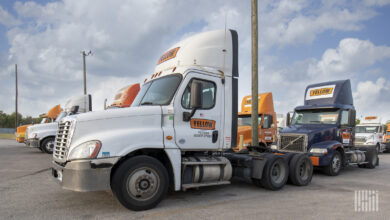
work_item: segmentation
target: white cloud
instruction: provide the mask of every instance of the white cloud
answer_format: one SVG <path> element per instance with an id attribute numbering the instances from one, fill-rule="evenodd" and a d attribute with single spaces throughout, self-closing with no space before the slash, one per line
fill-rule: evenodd
<path id="1" fill-rule="evenodd" d="M 361 82 L 358 83 L 356 92 L 354 94 L 355 106 L 357 110 L 357 116 L 380 116 L 383 120 L 383 122 L 390 119 L 390 111 L 389 113 L 390 105 L 390 96 L 386 94 L 390 94 L 390 81 L 383 78 L 379 78 L 375 81 L 370 80 Z"/>
<path id="2" fill-rule="evenodd" d="M 14 8 L 18 15 L 10 25 L 7 34 L 10 46 L 8 59 L 0 58 L 0 76 L 9 76 L 13 71 L 13 64 L 18 62 L 20 77 L 20 108 L 23 114 L 36 115 L 45 111 L 53 105 L 64 102 L 67 98 L 82 93 L 82 59 L 80 51 L 91 49 L 95 55 L 87 57 L 88 92 L 93 95 L 94 109 L 102 109 L 104 98 L 111 99 L 117 89 L 129 84 L 143 81 L 144 76 L 151 74 L 158 58 L 171 44 L 194 31 L 191 25 L 195 23 L 204 23 L 198 30 L 223 29 L 227 18 L 227 28 L 235 29 L 239 32 L 240 74 L 240 98 L 250 93 L 250 23 L 250 1 L 223 0 L 211 1 L 171 1 L 165 0 L 135 1 L 119 0 L 108 3 L 104 1 L 78 1 L 64 0 L 43 5 L 33 2 L 15 2 Z M 307 73 L 311 71 L 326 71 L 331 70 L 336 73 L 338 69 L 353 70 L 354 62 L 363 63 L 367 66 L 372 66 L 372 62 L 377 63 L 381 58 L 376 57 L 371 63 L 356 61 L 357 57 L 348 54 L 344 43 L 324 54 L 320 62 L 313 58 L 295 62 L 291 65 L 281 65 L 281 60 L 271 54 L 274 48 L 283 48 L 311 43 L 322 33 L 329 31 L 358 31 L 365 27 L 361 23 L 376 15 L 374 8 L 383 3 L 378 2 L 369 6 L 362 4 L 347 4 L 343 1 L 325 1 L 317 3 L 307 0 L 292 1 L 288 0 L 272 1 L 273 0 L 259 1 L 260 58 L 260 91 L 272 91 L 281 111 L 286 111 L 303 102 L 303 90 L 307 84 L 320 80 L 315 76 Z M 8 112 L 13 111 L 13 101 L 8 98 L 13 96 L 12 78 L 0 81 L 0 87 L 7 88 L 6 92 L 0 94 L 0 108 Z M 373 47 L 376 52 L 382 48 L 363 41 L 360 52 Z M 341 76 L 334 76 L 327 73 L 327 80 Z M 386 57 L 387 52 L 386 46 L 381 57 Z M 2 14 L 0 9 L 0 24 Z"/>
<path id="3" fill-rule="evenodd" d="M 8 26 L 12 26 L 19 25 L 20 23 L 20 21 L 15 18 L 0 6 L 0 24 L 2 24 L 8 27 Z"/>
<path id="4" fill-rule="evenodd" d="M 329 49 L 325 51 L 321 59 L 315 66 L 311 66 L 310 74 L 315 76 L 324 75 L 342 75 L 348 77 L 352 76 L 360 71 L 365 68 L 371 66 L 376 63 L 384 60 L 390 58 L 390 47 L 386 46 L 376 46 L 371 42 L 367 40 L 361 40 L 353 38 L 347 38 L 341 40 L 337 48 L 335 49 Z"/>

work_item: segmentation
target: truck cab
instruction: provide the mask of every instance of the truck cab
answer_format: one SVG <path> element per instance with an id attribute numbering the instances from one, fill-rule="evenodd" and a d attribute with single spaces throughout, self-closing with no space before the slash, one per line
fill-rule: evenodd
<path id="1" fill-rule="evenodd" d="M 383 138 L 385 134 L 385 126 L 383 126 L 380 119 L 376 116 L 366 116 L 368 117 L 364 117 L 356 127 L 356 135 L 355 144 L 360 146 L 373 147 L 377 150 L 378 153 L 383 152 L 385 147 L 383 143 Z"/>
<path id="2" fill-rule="evenodd" d="M 351 164 L 355 164 L 364 167 L 374 168 L 378 162 L 377 154 L 366 148 L 355 149 L 355 122 L 356 116 L 351 89 L 351 85 L 349 80 L 342 80 L 309 85 L 306 89 L 304 99 L 304 105 L 296 107 L 290 123 L 287 127 L 282 130 L 278 139 L 278 150 L 282 152 L 310 152 L 313 165 L 321 168 L 329 175 L 338 175 L 343 166 Z"/>
<path id="3" fill-rule="evenodd" d="M 267 147 L 274 142 L 276 142 L 277 125 L 276 118 L 276 114 L 274 110 L 273 100 L 272 93 L 264 93 L 258 94 L 258 98 L 259 132 L 259 139 L 258 139 L 260 147 Z M 241 108 L 241 112 L 238 113 L 238 145 L 242 136 L 243 141 L 243 148 L 246 148 L 248 146 L 252 146 L 251 139 L 251 100 L 251 96 L 245 96 L 242 101 Z M 239 148 L 235 148 L 236 151 Z"/>
<path id="4" fill-rule="evenodd" d="M 38 148 L 43 152 L 50 154 L 53 152 L 54 141 L 55 137 L 58 127 L 58 122 L 63 118 L 69 115 L 82 113 L 92 110 L 91 95 L 85 95 L 76 97 L 70 99 L 66 102 L 64 110 L 57 115 L 55 121 L 50 117 L 44 117 L 41 124 L 34 125 L 27 127 L 26 132 L 26 140 L 25 142 L 28 147 Z M 49 116 L 49 114 L 45 115 Z M 55 110 L 58 111 L 58 109 Z"/>
<path id="5" fill-rule="evenodd" d="M 50 123 L 54 121 L 60 113 L 62 111 L 60 105 L 56 105 L 48 111 L 49 112 L 41 116 L 42 118 L 40 124 Z M 34 124 L 30 124 L 28 125 L 24 125 L 17 127 L 15 137 L 16 135 L 16 140 L 20 143 L 26 142 L 25 141 L 25 134 L 27 127 L 29 127 L 33 125 Z"/>

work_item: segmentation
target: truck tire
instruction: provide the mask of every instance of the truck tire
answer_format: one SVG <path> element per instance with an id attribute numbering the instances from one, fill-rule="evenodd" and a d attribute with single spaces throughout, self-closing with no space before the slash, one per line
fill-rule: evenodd
<path id="1" fill-rule="evenodd" d="M 327 175 L 332 176 L 337 176 L 340 172 L 342 165 L 342 158 L 340 152 L 336 151 L 335 151 L 328 166 L 324 167 L 324 171 Z"/>
<path id="2" fill-rule="evenodd" d="M 368 161 L 368 163 L 367 164 L 363 164 L 366 166 L 364 166 L 365 168 L 374 169 L 378 164 L 379 166 L 379 160 L 378 155 L 376 149 L 374 150 L 373 148 L 371 151 L 369 148 L 366 152 L 366 157 Z"/>
<path id="3" fill-rule="evenodd" d="M 277 155 L 271 154 L 270 153 L 268 157 L 267 155 L 267 161 L 264 167 L 264 168 L 261 180 L 255 179 L 253 179 L 254 184 L 257 186 L 261 186 L 267 189 L 276 191 L 277 190 L 281 189 L 286 183 L 288 179 L 288 165 L 286 161 L 283 157 Z"/>
<path id="4" fill-rule="evenodd" d="M 42 150 L 48 154 L 52 154 L 53 152 L 55 138 L 53 137 L 49 137 L 45 139 L 42 142 L 40 147 L 41 149 Z"/>
<path id="5" fill-rule="evenodd" d="M 293 155 L 297 155 L 294 153 L 285 153 L 282 155 L 281 156 L 286 160 L 287 164 L 290 164 L 291 159 L 295 156 Z"/>
<path id="6" fill-rule="evenodd" d="M 313 167 L 311 159 L 305 154 L 295 154 L 292 158 L 289 164 L 289 179 L 292 184 L 298 186 L 305 186 L 309 184 L 311 182 L 313 173 Z"/>
<path id="7" fill-rule="evenodd" d="M 111 186 L 114 194 L 121 204 L 128 209 L 135 211 L 147 210 L 156 206 L 164 198 L 168 191 L 169 181 L 168 172 L 162 163 L 156 159 L 152 157 L 141 155 L 143 156 L 138 156 L 128 159 L 120 165 L 113 175 Z"/>

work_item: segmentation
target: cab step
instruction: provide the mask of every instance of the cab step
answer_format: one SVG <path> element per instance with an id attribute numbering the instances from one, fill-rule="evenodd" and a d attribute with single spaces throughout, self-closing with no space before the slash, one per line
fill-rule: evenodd
<path id="1" fill-rule="evenodd" d="M 184 191 L 190 188 L 196 188 L 205 186 L 222 185 L 230 184 L 230 181 L 217 181 L 215 182 L 209 182 L 197 183 L 183 184 L 182 186 L 182 190 Z"/>

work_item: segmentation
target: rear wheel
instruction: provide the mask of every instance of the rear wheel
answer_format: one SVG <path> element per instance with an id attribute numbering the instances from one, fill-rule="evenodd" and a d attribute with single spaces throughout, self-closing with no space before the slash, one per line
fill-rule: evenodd
<path id="1" fill-rule="evenodd" d="M 48 137 L 50 138 L 46 138 L 41 144 L 40 149 L 49 154 L 52 154 L 53 152 L 55 138 L 53 137 Z"/>
<path id="2" fill-rule="evenodd" d="M 272 190 L 278 190 L 282 188 L 286 183 L 288 178 L 288 166 L 286 161 L 283 157 L 271 154 L 268 154 L 271 156 L 267 157 L 267 161 L 264 167 L 264 168 L 261 180 L 255 179 L 253 180 L 254 184 L 258 186 L 261 186 L 267 189 Z"/>
<path id="3" fill-rule="evenodd" d="M 366 168 L 373 169 L 378 165 L 379 165 L 379 160 L 378 155 L 376 150 L 367 150 L 366 152 L 366 156 L 368 163 L 366 164 L 365 165 Z"/>
<path id="4" fill-rule="evenodd" d="M 334 152 L 329 165 L 325 167 L 324 168 L 325 173 L 330 176 L 337 176 L 340 172 L 342 165 L 342 160 L 340 152 L 336 151 Z"/>
<path id="5" fill-rule="evenodd" d="M 152 157 L 146 156 L 136 156 L 125 161 L 116 171 L 113 176 L 111 185 L 114 193 L 117 198 L 122 205 L 131 210 L 137 211 L 150 209 L 156 206 L 165 196 L 167 192 L 169 183 L 168 172 L 160 161 Z"/>
<path id="6" fill-rule="evenodd" d="M 304 154 L 295 154 L 292 158 L 289 164 L 289 179 L 292 184 L 299 186 L 304 186 L 308 185 L 311 181 L 313 172 L 313 167 L 311 159 L 306 155 Z"/>

